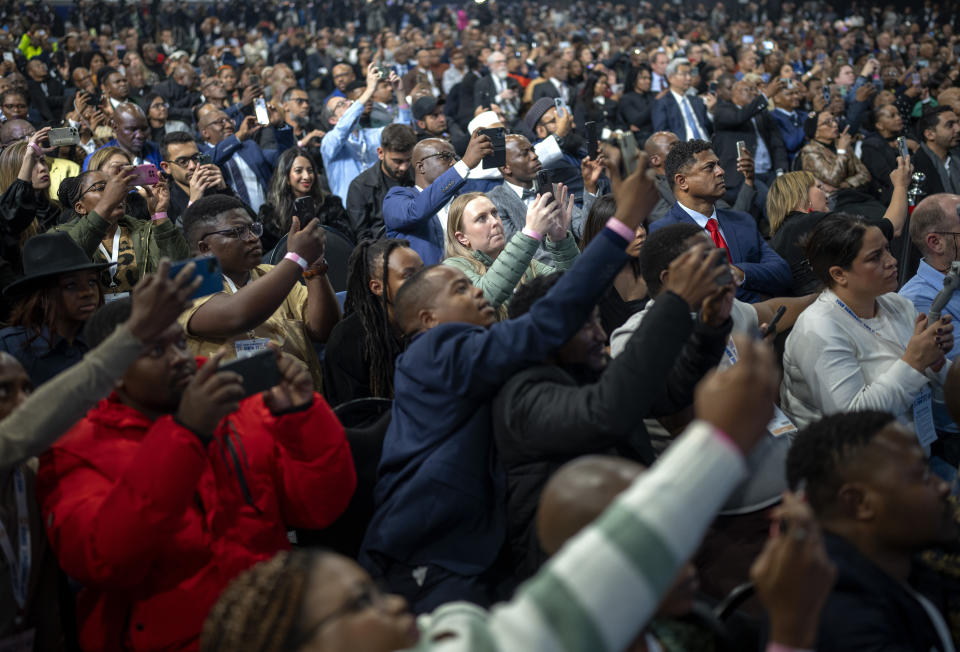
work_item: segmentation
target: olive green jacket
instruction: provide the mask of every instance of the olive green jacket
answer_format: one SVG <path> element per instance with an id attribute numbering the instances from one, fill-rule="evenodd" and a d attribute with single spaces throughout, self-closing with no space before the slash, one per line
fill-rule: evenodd
<path id="1" fill-rule="evenodd" d="M 480 274 L 468 258 L 458 256 L 447 258 L 442 263 L 462 270 L 475 286 L 483 290 L 485 298 L 496 308 L 506 305 L 517 287 L 521 282 L 556 271 L 569 269 L 580 254 L 573 235 L 569 233 L 565 239 L 559 242 L 554 242 L 548 239 L 544 239 L 544 248 L 557 264 L 556 269 L 533 259 L 540 245 L 539 241 L 518 231 L 511 238 L 505 247 L 495 260 L 480 251 L 472 251 L 473 258 L 481 263 L 486 270 Z"/>
<path id="2" fill-rule="evenodd" d="M 166 257 L 175 262 L 191 257 L 190 250 L 180 230 L 168 219 L 153 221 L 140 220 L 125 214 L 118 220 L 118 224 L 127 228 L 131 234 L 138 273 L 142 275 L 156 270 L 161 257 Z M 84 251 L 95 262 L 106 261 L 98 251 L 98 247 L 104 239 L 111 225 L 94 211 L 79 217 L 68 223 L 58 226 L 56 230 L 66 232 Z"/>

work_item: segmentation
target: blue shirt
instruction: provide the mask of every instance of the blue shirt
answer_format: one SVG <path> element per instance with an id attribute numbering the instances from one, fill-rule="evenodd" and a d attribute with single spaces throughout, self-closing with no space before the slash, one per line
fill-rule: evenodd
<path id="1" fill-rule="evenodd" d="M 914 305 L 918 312 L 927 314 L 934 299 L 943 287 L 945 274 L 935 269 L 922 259 L 919 264 L 916 275 L 906 282 L 899 291 L 900 295 L 910 300 Z M 935 399 L 933 406 L 935 424 L 938 430 L 945 430 L 951 432 L 960 432 L 947 412 L 943 403 Z M 960 292 L 955 292 L 943 310 L 941 314 L 950 314 L 956 323 L 960 318 Z M 947 353 L 946 357 L 952 361 L 960 354 L 960 344 L 955 344 L 952 350 Z"/>
<path id="2" fill-rule="evenodd" d="M 18 360 L 24 368 L 34 386 L 38 386 L 80 361 L 89 348 L 83 339 L 82 333 L 78 333 L 71 344 L 56 334 L 51 345 L 46 329 L 31 341 L 27 341 L 32 333 L 22 326 L 12 326 L 0 329 L 0 350 L 7 352 Z"/>
<path id="3" fill-rule="evenodd" d="M 337 123 L 321 140 L 321 153 L 330 189 L 345 206 L 350 183 L 362 172 L 378 161 L 377 149 L 380 145 L 381 132 L 386 127 L 354 129 L 364 109 L 364 103 L 354 102 L 341 117 Z M 394 122 L 410 124 L 413 120 L 409 108 L 400 108 L 398 116 Z"/>

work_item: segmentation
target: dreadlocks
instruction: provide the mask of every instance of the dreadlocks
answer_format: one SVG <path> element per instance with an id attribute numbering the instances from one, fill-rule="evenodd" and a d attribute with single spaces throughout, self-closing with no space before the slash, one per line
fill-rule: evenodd
<path id="1" fill-rule="evenodd" d="M 397 239 L 362 240 L 353 251 L 348 262 L 349 272 L 344 314 L 357 312 L 363 328 L 363 355 L 369 366 L 371 392 L 373 396 L 393 398 L 393 381 L 394 363 L 402 348 L 402 339 L 390 319 L 388 307 L 390 301 L 387 290 L 387 283 L 390 255 L 397 248 L 411 246 L 407 240 Z M 382 281 L 384 289 L 379 297 L 371 292 L 369 284 L 371 279 L 378 279 Z"/>
<path id="2" fill-rule="evenodd" d="M 293 643 L 301 637 L 300 622 L 301 607 L 308 585 L 311 569 L 318 559 L 316 551 L 294 550 L 280 552 L 270 560 L 258 564 L 239 575 L 224 591 L 209 613 L 203 627 L 200 643 L 200 652 L 269 652 L 292 649 Z"/>

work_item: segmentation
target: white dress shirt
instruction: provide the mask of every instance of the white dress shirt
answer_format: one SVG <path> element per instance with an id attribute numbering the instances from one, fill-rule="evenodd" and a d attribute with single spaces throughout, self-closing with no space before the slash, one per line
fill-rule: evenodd
<path id="1" fill-rule="evenodd" d="M 521 186 L 513 184 L 505 180 L 504 182 L 510 189 L 514 191 L 528 209 L 532 205 L 535 200 L 535 196 L 530 196 L 525 199 L 523 198 L 523 194 L 526 189 Z"/>
<path id="2" fill-rule="evenodd" d="M 725 241 L 729 242 L 720 225 L 717 216 L 716 208 L 714 207 L 711 215 L 707 216 L 687 207 L 682 203 L 678 201 L 678 205 L 703 229 L 706 231 L 707 222 L 711 219 L 717 220 L 718 228 Z"/>
<path id="3" fill-rule="evenodd" d="M 693 139 L 695 135 L 688 121 L 686 113 L 684 110 L 684 102 L 689 108 L 700 134 L 701 139 L 709 139 L 709 133 L 699 121 L 693 108 L 692 104 L 686 96 L 682 96 L 671 89 L 670 93 L 677 103 L 685 126 L 685 140 Z"/>

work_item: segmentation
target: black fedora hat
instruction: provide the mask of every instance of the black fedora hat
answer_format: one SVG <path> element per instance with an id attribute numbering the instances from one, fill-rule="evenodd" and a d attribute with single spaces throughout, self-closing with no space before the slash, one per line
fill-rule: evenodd
<path id="1" fill-rule="evenodd" d="M 3 289 L 3 295 L 8 296 L 28 292 L 37 284 L 45 279 L 67 273 L 86 270 L 101 270 L 109 267 L 111 263 L 93 263 L 67 233 L 56 232 L 42 234 L 29 238 L 24 245 L 22 257 L 23 261 L 24 275 Z"/>

